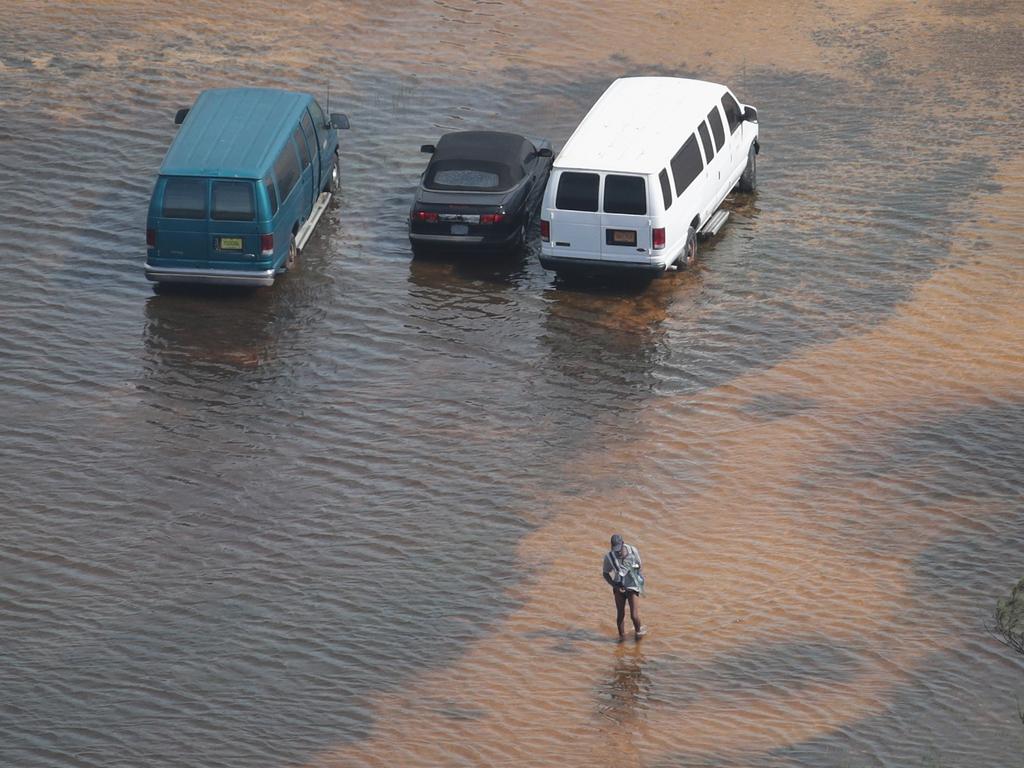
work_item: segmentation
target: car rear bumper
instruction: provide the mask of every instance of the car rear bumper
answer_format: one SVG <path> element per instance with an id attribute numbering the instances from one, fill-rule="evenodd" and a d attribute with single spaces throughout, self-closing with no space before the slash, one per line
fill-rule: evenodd
<path id="1" fill-rule="evenodd" d="M 666 265 L 659 263 L 628 261 L 621 261 L 581 258 L 547 255 L 542 253 L 540 257 L 541 266 L 546 269 L 558 271 L 601 272 L 624 272 L 658 274 L 666 271 Z"/>
<path id="2" fill-rule="evenodd" d="M 510 233 L 498 233 L 487 235 L 462 235 L 409 233 L 409 240 L 415 246 L 455 248 L 507 247 L 516 243 L 520 235 L 520 228 L 516 228 Z"/>
<path id="3" fill-rule="evenodd" d="M 274 283 L 276 272 L 273 268 L 265 270 L 234 270 L 166 267 L 155 266 L 147 263 L 145 267 L 145 277 L 151 281 L 162 283 L 176 283 L 218 285 L 247 286 L 255 287 L 270 286 Z"/>

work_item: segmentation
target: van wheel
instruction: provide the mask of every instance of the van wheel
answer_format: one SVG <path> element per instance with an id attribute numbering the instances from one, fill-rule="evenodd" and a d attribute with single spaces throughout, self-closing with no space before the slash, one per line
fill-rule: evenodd
<path id="1" fill-rule="evenodd" d="M 338 156 L 335 153 L 332 163 L 331 170 L 326 189 L 326 191 L 333 195 L 338 189 L 340 185 L 340 172 Z"/>
<path id="2" fill-rule="evenodd" d="M 296 241 L 294 235 L 291 236 L 288 253 L 285 262 L 285 266 L 288 271 L 291 271 L 296 265 L 298 254 L 298 250 Z"/>
<path id="3" fill-rule="evenodd" d="M 697 237 L 695 228 L 691 226 L 688 230 L 687 240 L 683 250 L 678 258 L 676 263 L 678 267 L 685 267 L 689 268 L 695 266 L 697 255 Z"/>
<path id="4" fill-rule="evenodd" d="M 754 147 L 751 146 L 748 153 L 748 161 L 745 169 L 738 182 L 738 188 L 740 192 L 751 193 L 755 191 L 757 186 L 756 171 L 756 153 Z"/>

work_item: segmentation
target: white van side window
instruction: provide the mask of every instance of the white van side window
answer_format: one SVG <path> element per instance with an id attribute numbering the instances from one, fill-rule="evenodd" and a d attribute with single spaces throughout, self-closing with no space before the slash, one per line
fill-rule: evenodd
<path id="1" fill-rule="evenodd" d="M 663 199 L 663 204 L 666 211 L 671 207 L 673 200 L 672 192 L 669 181 L 668 174 L 666 169 L 662 169 L 659 174 L 659 178 Z"/>
<path id="2" fill-rule="evenodd" d="M 730 133 L 734 133 L 741 123 L 742 119 L 741 111 L 738 103 L 732 95 L 728 92 L 723 95 L 721 102 L 730 129 Z"/>
<path id="3" fill-rule="evenodd" d="M 608 174 L 605 179 L 604 205 L 603 209 L 605 213 L 614 213 L 640 215 L 647 215 L 647 204 L 646 183 L 643 177 Z"/>
<path id="4" fill-rule="evenodd" d="M 560 175 L 555 205 L 556 209 L 598 212 L 598 193 L 600 181 L 599 175 L 594 173 L 564 172 Z"/>
<path id="5" fill-rule="evenodd" d="M 709 164 L 715 153 L 712 143 L 711 137 L 708 129 L 706 121 L 700 124 L 698 128 L 706 159 Z"/>
<path id="6" fill-rule="evenodd" d="M 702 160 L 695 136 L 691 135 L 672 159 L 670 163 L 676 190 L 677 197 L 681 195 L 695 178 L 699 175 L 703 167 Z"/>
<path id="7" fill-rule="evenodd" d="M 707 119 L 711 126 L 715 141 L 716 149 L 720 151 L 725 142 L 725 137 L 723 125 L 717 105 L 708 114 Z"/>

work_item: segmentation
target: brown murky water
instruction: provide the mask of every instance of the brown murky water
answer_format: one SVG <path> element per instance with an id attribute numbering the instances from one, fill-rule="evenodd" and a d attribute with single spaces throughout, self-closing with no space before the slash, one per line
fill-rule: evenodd
<path id="1" fill-rule="evenodd" d="M 1024 128 L 1024 11 L 1015 3 L 699 3 L 455 2 L 396 4 L 149 3 L 6 3 L 0 7 L 0 234 L 6 265 L 0 288 L 0 766 L 86 766 L 1023 766 L 1024 741 L 1014 697 L 1024 697 L 1024 665 L 985 635 L 985 618 L 1024 568 Z M 416 148 L 454 127 L 509 128 L 561 141 L 616 75 L 670 73 L 723 81 L 761 111 L 760 193 L 730 202 L 735 214 L 721 235 L 702 249 L 700 268 L 633 289 L 562 285 L 538 267 L 535 250 L 509 261 L 410 261 L 403 218 L 423 160 Z M 170 117 L 202 88 L 243 83 L 309 89 L 350 115 L 343 193 L 303 254 L 302 268 L 268 291 L 153 293 L 142 277 L 144 216 L 152 179 L 173 133 Z M 645 554 L 650 590 L 641 608 L 652 633 L 641 643 L 615 644 L 610 598 L 598 572 L 608 534 L 618 529 Z"/>

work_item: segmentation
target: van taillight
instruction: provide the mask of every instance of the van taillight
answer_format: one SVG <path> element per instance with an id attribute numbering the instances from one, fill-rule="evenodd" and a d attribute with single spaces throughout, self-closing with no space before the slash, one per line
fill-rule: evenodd
<path id="1" fill-rule="evenodd" d="M 666 231 L 664 227 L 652 228 L 652 249 L 664 249 L 666 242 Z"/>
<path id="2" fill-rule="evenodd" d="M 146 233 L 146 241 L 147 247 L 156 247 L 156 228 L 147 228 Z"/>
<path id="3" fill-rule="evenodd" d="M 270 234 L 260 234 L 260 240 L 261 256 L 272 256 L 274 251 L 274 236 L 271 232 Z"/>
<path id="4" fill-rule="evenodd" d="M 479 218 L 479 224 L 494 224 L 501 223 L 504 219 L 504 214 L 500 213 L 495 213 L 491 214 L 481 214 Z"/>
<path id="5" fill-rule="evenodd" d="M 550 222 L 546 220 L 540 220 L 540 230 L 542 241 L 546 242 L 550 242 Z"/>

